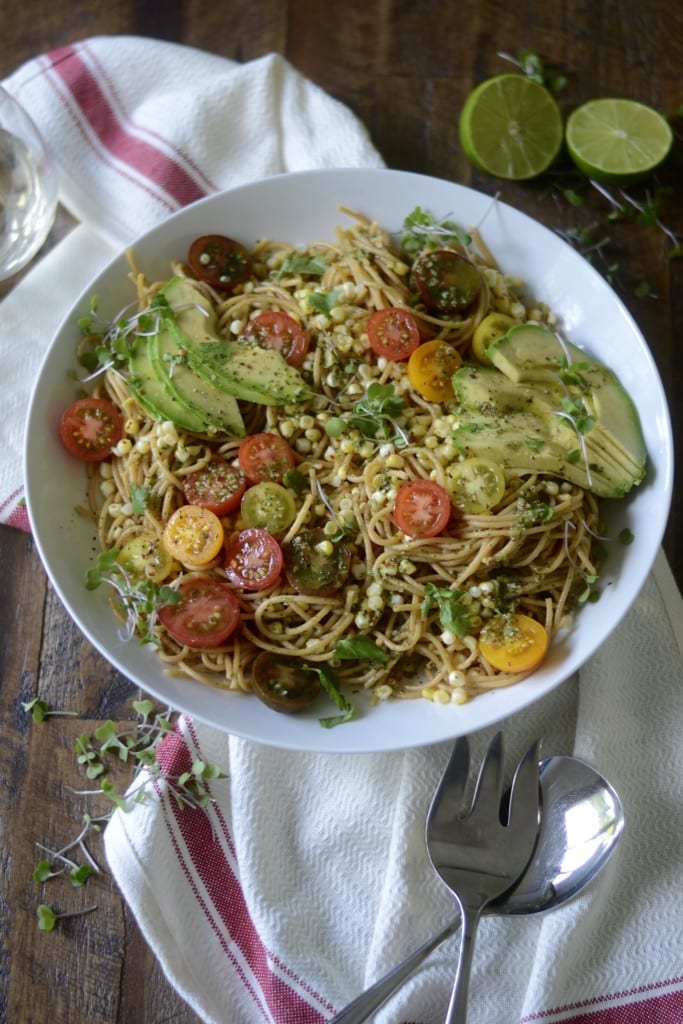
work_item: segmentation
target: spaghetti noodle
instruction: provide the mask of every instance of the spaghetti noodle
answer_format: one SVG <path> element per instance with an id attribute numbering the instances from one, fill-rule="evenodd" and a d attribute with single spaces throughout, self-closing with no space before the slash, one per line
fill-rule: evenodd
<path id="1" fill-rule="evenodd" d="M 200 650 L 178 643 L 157 620 L 152 628 L 166 669 L 227 689 L 250 691 L 252 663 L 260 651 L 268 651 L 310 664 L 332 664 L 342 682 L 371 691 L 372 699 L 423 697 L 459 704 L 483 691 L 516 683 L 525 673 L 496 671 L 480 652 L 480 630 L 495 617 L 519 611 L 539 621 L 551 637 L 569 623 L 587 579 L 598 574 L 591 551 L 599 520 L 596 498 L 576 485 L 536 474 L 508 477 L 501 498 L 488 511 L 453 515 L 447 528 L 435 537 L 410 537 L 397 528 L 392 514 L 397 493 L 405 482 L 428 478 L 448 488 L 448 468 L 462 459 L 457 443 L 458 412 L 454 402 L 428 402 L 411 385 L 404 362 L 376 356 L 369 346 L 366 329 L 369 313 L 389 307 L 410 308 L 424 337 L 443 339 L 469 361 L 474 330 L 489 312 L 503 312 L 516 321 L 552 324 L 552 314 L 545 306 L 521 301 L 521 284 L 503 276 L 478 237 L 461 250 L 479 271 L 482 289 L 466 313 L 444 316 L 415 303 L 410 284 L 410 259 L 401 255 L 385 231 L 362 216 L 348 212 L 352 226 L 338 229 L 335 243 L 315 243 L 303 251 L 283 243 L 261 241 L 252 249 L 252 277 L 227 299 L 198 283 L 217 311 L 220 335 L 241 338 L 249 321 L 265 310 L 285 311 L 308 330 L 312 343 L 300 371 L 311 392 L 310 399 L 285 408 L 241 403 L 248 433 L 270 432 L 286 439 L 298 458 L 294 519 L 278 537 L 282 546 L 313 527 L 331 544 L 344 544 L 350 552 L 350 575 L 335 593 L 299 593 L 284 575 L 263 591 L 236 590 L 242 626 L 221 646 Z M 159 544 L 171 514 L 186 502 L 183 482 L 217 456 L 236 464 L 240 439 L 190 433 L 148 416 L 133 396 L 125 376 L 111 368 L 99 380 L 100 393 L 123 410 L 127 434 L 110 459 L 91 468 L 89 502 L 103 550 L 121 549 L 137 536 L 152 536 Z M 401 400 L 399 411 L 382 419 L 380 430 L 365 430 L 357 406 L 374 383 Z M 359 635 L 371 640 L 378 657 L 340 660 L 338 642 Z M 141 308 L 147 307 L 164 283 L 150 284 L 137 269 L 134 273 Z M 218 557 L 196 574 L 225 581 L 223 562 Z M 223 518 L 227 536 L 243 527 L 239 510 Z M 459 620 L 443 615 L 443 596 L 457 597 Z M 176 587 L 189 571 L 176 565 L 165 582 Z M 319 277 L 296 269 L 306 262 L 324 269 Z M 187 264 L 176 263 L 171 272 L 191 277 Z M 144 508 L 136 507 L 136 495 L 145 494 Z M 93 337 L 85 337 L 83 349 L 93 346 Z"/>

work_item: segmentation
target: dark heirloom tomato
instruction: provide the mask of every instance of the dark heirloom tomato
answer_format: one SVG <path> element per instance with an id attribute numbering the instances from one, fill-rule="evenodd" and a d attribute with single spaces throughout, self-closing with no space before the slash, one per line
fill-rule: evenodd
<path id="1" fill-rule="evenodd" d="M 395 524 L 402 532 L 411 537 L 423 537 L 427 538 L 436 536 L 444 530 L 449 521 L 452 508 L 449 494 L 441 485 L 430 479 L 417 479 L 405 483 L 399 488 L 396 498 L 393 516 Z"/>
<path id="2" fill-rule="evenodd" d="M 296 461 L 294 452 L 286 440 L 279 435 L 266 432 L 248 436 L 241 442 L 238 451 L 239 464 L 250 483 L 259 483 L 265 481 L 280 482 L 287 470 L 294 468 Z"/>
<path id="3" fill-rule="evenodd" d="M 168 632 L 179 644 L 198 649 L 214 648 L 224 643 L 241 624 L 241 612 L 239 603 L 228 584 L 211 578 L 187 576 L 178 586 L 179 602 L 162 606 L 158 613 L 159 620 Z"/>
<path id="4" fill-rule="evenodd" d="M 225 553 L 225 569 L 227 578 L 234 586 L 244 589 L 254 591 L 265 589 L 273 585 L 279 577 L 283 566 L 283 555 L 278 541 L 265 529 L 252 528 L 235 535 L 227 542 Z"/>
<path id="5" fill-rule="evenodd" d="M 432 250 L 424 253 L 417 258 L 411 269 L 411 287 L 418 293 L 421 300 L 429 310 L 446 315 L 451 315 L 466 312 L 479 296 L 482 286 L 482 281 L 479 271 L 466 257 L 449 250 Z"/>
<path id="6" fill-rule="evenodd" d="M 328 596 L 336 592 L 343 587 L 349 574 L 351 555 L 350 549 L 343 542 L 331 542 L 320 527 L 304 530 L 282 545 L 286 577 L 297 592 L 311 595 Z"/>
<path id="7" fill-rule="evenodd" d="M 417 321 L 411 312 L 401 307 L 388 307 L 372 313 L 367 322 L 366 329 L 370 346 L 377 355 L 396 361 L 406 360 L 420 343 L 421 338 Z"/>
<path id="8" fill-rule="evenodd" d="M 223 458 L 214 457 L 206 466 L 188 475 L 183 482 L 183 492 L 188 503 L 201 506 L 211 511 L 218 516 L 225 516 L 238 507 L 246 487 L 247 481 L 242 471 Z"/>
<path id="9" fill-rule="evenodd" d="M 259 654 L 252 665 L 252 684 L 254 692 L 267 706 L 276 711 L 286 713 L 296 713 L 310 706 L 320 694 L 321 687 L 317 674 L 302 667 L 301 663 L 292 658 L 264 651 Z"/>
<path id="10" fill-rule="evenodd" d="M 264 348 L 269 348 L 279 351 L 288 364 L 297 367 L 301 365 L 307 353 L 310 339 L 308 334 L 293 317 L 286 313 L 279 311 L 266 311 L 249 321 L 244 332 L 245 337 L 255 342 Z"/>
<path id="11" fill-rule="evenodd" d="M 60 424 L 60 436 L 63 444 L 69 453 L 85 461 L 101 461 L 111 455 L 112 449 L 123 436 L 123 422 L 121 414 L 115 405 L 106 399 L 87 397 L 73 402 L 63 413 Z"/>
<path id="12" fill-rule="evenodd" d="M 204 281 L 220 292 L 229 292 L 248 279 L 252 269 L 251 258 L 247 249 L 237 241 L 222 235 L 206 235 L 195 239 L 190 247 L 188 255 L 188 264 L 194 276 L 199 280 Z"/>

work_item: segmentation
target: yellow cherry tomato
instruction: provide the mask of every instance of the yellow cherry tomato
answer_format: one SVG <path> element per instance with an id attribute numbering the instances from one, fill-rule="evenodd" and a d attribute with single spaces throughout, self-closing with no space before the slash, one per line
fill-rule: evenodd
<path id="1" fill-rule="evenodd" d="M 493 312 L 484 317 L 475 330 L 472 340 L 472 347 L 475 358 L 484 365 L 492 365 L 487 353 L 489 346 L 508 331 L 517 321 L 507 314 L 497 312 Z"/>
<path id="2" fill-rule="evenodd" d="M 149 579 L 156 583 L 160 583 L 167 578 L 177 565 L 171 555 L 166 549 L 161 539 L 150 531 L 146 530 L 133 536 L 122 545 L 117 560 L 128 572 L 136 576 Z"/>
<path id="3" fill-rule="evenodd" d="M 454 398 L 452 376 L 462 364 L 462 356 L 451 344 L 440 339 L 435 339 L 422 344 L 412 352 L 408 361 L 408 377 L 412 386 L 422 397 L 431 402 L 443 402 Z"/>
<path id="4" fill-rule="evenodd" d="M 500 465 L 490 459 L 483 457 L 473 457 L 449 465 L 446 469 L 446 488 L 455 507 L 466 514 L 478 514 L 486 512 L 497 505 L 503 497 L 506 489 L 505 475 Z"/>
<path id="5" fill-rule="evenodd" d="M 538 666 L 546 654 L 549 640 L 546 629 L 532 617 L 519 613 L 497 616 L 488 622 L 482 630 L 479 640 L 479 651 L 492 667 L 500 671 L 516 674 L 530 672 Z"/>
<path id="6" fill-rule="evenodd" d="M 197 568 L 207 565 L 218 555 L 222 548 L 224 539 L 224 531 L 220 519 L 212 512 L 204 507 L 190 504 L 181 507 L 175 511 L 167 522 L 163 535 L 163 543 L 173 558 L 190 568 Z"/>

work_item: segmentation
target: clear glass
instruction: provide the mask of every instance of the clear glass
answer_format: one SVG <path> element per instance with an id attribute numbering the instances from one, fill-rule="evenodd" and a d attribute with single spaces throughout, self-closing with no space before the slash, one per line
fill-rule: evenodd
<path id="1" fill-rule="evenodd" d="M 56 168 L 34 123 L 16 99 L 0 86 L 0 280 L 4 280 L 18 272 L 33 258 L 43 244 L 55 219 L 58 189 Z"/>

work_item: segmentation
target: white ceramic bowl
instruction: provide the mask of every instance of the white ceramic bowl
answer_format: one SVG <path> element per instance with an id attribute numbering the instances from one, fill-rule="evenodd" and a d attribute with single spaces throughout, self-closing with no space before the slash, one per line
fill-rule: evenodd
<path id="1" fill-rule="evenodd" d="M 439 218 L 448 216 L 466 228 L 480 226 L 484 238 L 503 269 L 526 280 L 530 296 L 547 303 L 558 315 L 563 334 L 614 370 L 633 397 L 641 417 L 650 459 L 646 481 L 626 500 L 609 505 L 605 530 L 612 536 L 627 526 L 636 538 L 630 546 L 611 545 L 598 604 L 585 606 L 572 633 L 553 649 L 540 670 L 515 687 L 484 695 L 463 706 L 439 706 L 426 700 L 390 702 L 371 709 L 354 697 L 360 711 L 355 721 L 326 731 L 317 722 L 319 712 L 290 717 L 271 711 L 253 696 L 221 692 L 210 686 L 167 676 L 152 650 L 119 638 L 117 621 L 107 602 L 106 587 L 89 593 L 83 579 L 94 558 L 93 538 L 87 524 L 73 509 L 84 498 L 84 466 L 67 455 L 59 441 L 57 427 L 62 410 L 73 398 L 73 384 L 67 373 L 73 369 L 78 317 L 87 311 L 92 294 L 98 294 L 100 311 L 113 315 L 132 298 L 125 257 L 122 253 L 101 272 L 77 301 L 50 346 L 36 383 L 29 412 L 25 460 L 28 507 L 36 544 L 51 581 L 71 616 L 96 648 L 129 679 L 160 700 L 230 733 L 275 746 L 308 751 L 353 752 L 387 751 L 442 741 L 480 729 L 524 708 L 564 681 L 589 658 L 624 616 L 644 583 L 660 545 L 669 512 L 673 472 L 673 446 L 666 400 L 654 360 L 635 322 L 602 277 L 564 241 L 534 220 L 492 198 L 446 181 L 393 170 L 318 170 L 273 177 L 208 198 L 174 215 L 134 244 L 137 263 L 151 279 L 167 277 L 170 259 L 183 258 L 193 237 L 219 230 L 248 244 L 264 236 L 299 243 L 333 238 L 334 227 L 345 220 L 336 208 L 341 204 L 367 214 L 389 230 L 399 230 L 406 215 L 419 205 Z"/>

